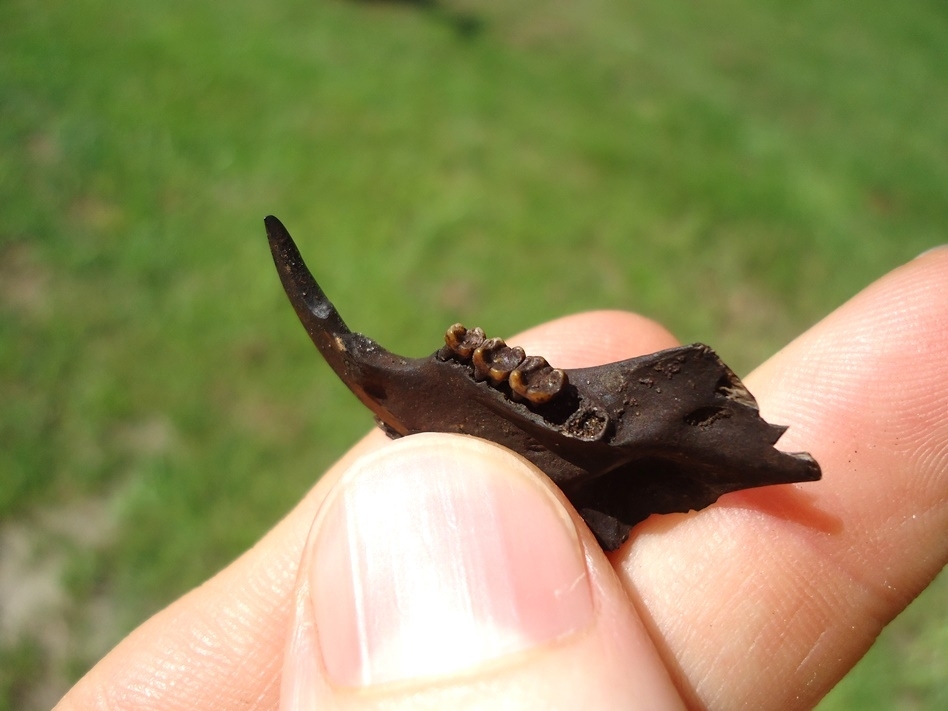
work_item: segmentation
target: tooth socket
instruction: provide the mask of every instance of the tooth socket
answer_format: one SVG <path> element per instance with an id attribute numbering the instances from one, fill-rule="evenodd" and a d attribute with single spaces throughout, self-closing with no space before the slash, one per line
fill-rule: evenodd
<path id="1" fill-rule="evenodd" d="M 471 359 L 473 352 L 485 341 L 485 335 L 483 330 L 478 327 L 468 329 L 458 322 L 449 327 L 445 334 L 445 342 L 448 349 L 460 360 L 465 362 Z"/>
<path id="2" fill-rule="evenodd" d="M 568 378 L 563 370 L 552 368 L 542 356 L 531 356 L 524 359 L 522 363 L 510 373 L 508 381 L 512 391 L 516 397 L 526 400 L 535 405 L 540 405 L 550 401 L 563 391 L 568 383 Z"/>
<path id="3" fill-rule="evenodd" d="M 507 380 L 512 371 L 525 360 L 525 351 L 519 347 L 508 347 L 501 338 L 492 338 L 486 340 L 478 347 L 474 351 L 471 358 L 474 369 L 474 378 L 478 381 L 489 380 L 495 387 Z"/>

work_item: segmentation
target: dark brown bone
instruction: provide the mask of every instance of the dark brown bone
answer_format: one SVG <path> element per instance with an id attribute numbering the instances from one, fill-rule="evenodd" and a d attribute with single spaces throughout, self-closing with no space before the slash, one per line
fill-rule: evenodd
<path id="1" fill-rule="evenodd" d="M 485 339 L 482 331 L 457 325 L 449 328 L 445 348 L 426 358 L 410 359 L 392 354 L 367 337 L 351 331 L 311 275 L 285 227 L 271 215 L 265 222 L 275 264 L 287 295 L 315 345 L 339 377 L 375 415 L 380 425 L 393 438 L 431 430 L 472 435 L 498 442 L 535 463 L 564 491 L 606 550 L 615 550 L 627 539 L 631 526 L 654 513 L 685 512 L 706 507 L 727 492 L 767 485 L 819 480 L 820 467 L 808 453 L 783 453 L 772 447 L 786 429 L 763 421 L 752 394 L 708 346 L 696 343 L 597 367 L 557 371 L 545 363 L 524 363 L 510 373 L 511 389 L 524 393 L 529 402 L 516 402 L 509 389 L 475 379 L 469 359 Z M 531 386 L 541 395 L 531 399 Z"/>

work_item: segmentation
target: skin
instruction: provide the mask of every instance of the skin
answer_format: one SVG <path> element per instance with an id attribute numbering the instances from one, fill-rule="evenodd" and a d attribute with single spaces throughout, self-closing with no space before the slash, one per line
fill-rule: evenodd
<path id="1" fill-rule="evenodd" d="M 226 569 L 143 624 L 99 663 L 64 698 L 56 709 L 198 710 L 275 709 L 280 705 L 281 676 L 309 685 L 312 708 L 385 709 L 454 708 L 713 708 L 800 709 L 812 707 L 863 655 L 882 628 L 928 585 L 948 561 L 948 375 L 944 353 L 948 330 L 948 248 L 926 254 L 882 278 L 776 354 L 744 380 L 768 421 L 791 425 L 779 446 L 790 451 L 809 450 L 823 466 L 823 481 L 738 492 L 699 512 L 652 517 L 635 528 L 629 541 L 615 553 L 604 555 L 581 521 L 544 477 L 490 444 L 459 447 L 450 435 L 425 435 L 407 450 L 375 431 L 351 449 L 268 535 Z M 310 576 L 321 548 L 306 540 L 322 526 L 320 508 L 349 487 L 345 473 L 368 468 L 390 449 L 404 460 L 450 447 L 501 471 L 506 466 L 563 510 L 578 539 L 592 597 L 591 621 L 580 631 L 457 674 L 357 690 L 334 684 L 315 650 L 311 664 L 299 664 L 299 649 L 287 644 L 309 612 Z M 629 313 L 597 312 L 569 317 L 535 328 L 510 341 L 565 368 L 607 363 L 677 344 L 659 324 Z M 296 662 L 284 672 L 288 649 L 296 649 Z"/>

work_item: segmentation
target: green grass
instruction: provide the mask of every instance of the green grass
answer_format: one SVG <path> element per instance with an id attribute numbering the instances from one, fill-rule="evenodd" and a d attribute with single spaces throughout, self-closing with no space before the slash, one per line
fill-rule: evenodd
<path id="1" fill-rule="evenodd" d="M 222 567 L 274 523 L 370 422 L 356 402 L 317 359 L 279 289 L 262 234 L 263 215 L 282 217 L 348 321 L 400 353 L 429 353 L 445 324 L 460 320 L 503 335 L 570 311 L 611 307 L 637 310 L 666 322 L 683 341 L 708 340 L 742 373 L 879 275 L 943 240 L 948 217 L 948 18 L 940 1 L 750 2 L 444 2 L 435 12 L 404 3 L 308 2 L 29 2 L 0 2 L 0 479 L 0 520 L 34 529 L 39 552 L 63 554 L 70 642 L 62 658 L 52 659 L 27 636 L 5 646 L 0 683 L 10 709 L 29 704 L 41 670 L 76 676 L 139 620 Z M 947 690 L 945 578 L 895 624 L 824 708 L 942 708 Z M 42 513 L 100 501 L 115 532 L 90 546 L 46 523 Z"/>

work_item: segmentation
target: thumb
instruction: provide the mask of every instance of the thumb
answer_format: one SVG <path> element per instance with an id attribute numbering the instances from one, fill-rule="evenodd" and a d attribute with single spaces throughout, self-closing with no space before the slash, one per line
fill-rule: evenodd
<path id="1" fill-rule="evenodd" d="M 301 562 L 292 623 L 284 661 L 281 697 L 282 709 L 418 709 L 422 708 L 651 709 L 683 708 L 679 697 L 609 563 L 588 531 L 557 490 L 536 468 L 503 448 L 471 437 L 433 434 L 404 438 L 355 462 L 342 476 L 316 516 Z"/>

